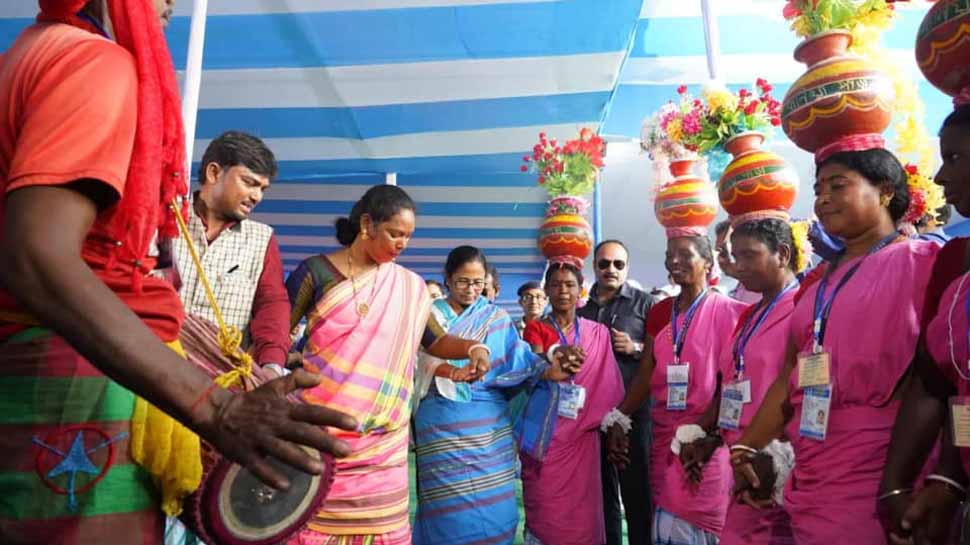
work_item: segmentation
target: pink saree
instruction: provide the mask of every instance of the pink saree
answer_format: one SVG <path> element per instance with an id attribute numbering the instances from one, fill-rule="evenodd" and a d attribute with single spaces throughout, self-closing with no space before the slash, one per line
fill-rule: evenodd
<path id="1" fill-rule="evenodd" d="M 308 323 L 304 359 L 307 367 L 320 373 L 323 379 L 320 385 L 302 393 L 306 402 L 325 406 L 353 415 L 361 425 L 356 432 L 337 432 L 338 436 L 352 444 L 354 453 L 338 461 L 336 478 L 326 502 L 304 531 L 303 542 L 308 542 L 311 534 L 355 536 L 406 535 L 401 543 L 410 543 L 408 527 L 408 490 L 407 451 L 414 359 L 427 323 L 431 303 L 424 281 L 415 274 L 395 264 L 386 264 L 358 278 L 356 298 L 350 281 L 334 275 L 329 262 L 319 263 L 325 258 L 311 258 L 290 276 L 291 295 L 312 292 L 319 296 L 306 314 Z M 310 287 L 327 278 L 333 280 L 318 291 Z M 369 310 L 362 317 L 358 312 L 359 303 L 367 303 Z"/>

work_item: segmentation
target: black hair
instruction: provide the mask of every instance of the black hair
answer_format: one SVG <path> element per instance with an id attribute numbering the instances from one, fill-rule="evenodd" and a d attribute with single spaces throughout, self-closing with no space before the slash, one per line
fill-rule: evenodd
<path id="1" fill-rule="evenodd" d="M 944 225 L 948 224 L 951 218 L 952 214 L 952 208 L 949 204 L 945 204 L 936 210 L 936 218 L 939 225 Z"/>
<path id="2" fill-rule="evenodd" d="M 722 220 L 716 224 L 715 229 L 715 234 L 718 238 L 723 235 L 729 231 L 731 227 L 731 224 L 729 220 Z"/>
<path id="3" fill-rule="evenodd" d="M 572 272 L 581 288 L 584 281 L 581 269 L 569 263 L 551 263 L 547 269 L 545 276 L 545 282 L 547 286 L 550 283 L 553 273 L 562 270 L 566 270 Z"/>
<path id="4" fill-rule="evenodd" d="M 430 287 L 432 286 L 436 286 L 442 289 L 443 289 L 443 287 L 441 283 L 435 280 L 431 279 L 425 281 L 426 285 L 426 286 Z"/>
<path id="5" fill-rule="evenodd" d="M 625 244 L 621 241 L 616 239 L 608 239 L 600 242 L 595 246 L 593 254 L 595 256 L 597 255 L 601 248 L 608 244 L 614 244 L 620 246 L 629 258 L 629 250 Z"/>
<path id="6" fill-rule="evenodd" d="M 837 152 L 816 165 L 817 172 L 829 164 L 838 164 L 858 173 L 869 181 L 873 185 L 877 187 L 888 185 L 893 194 L 892 199 L 889 204 L 889 212 L 893 222 L 897 222 L 905 215 L 910 200 L 907 182 L 908 177 L 903 167 L 894 154 L 884 149 L 871 149 L 873 150 Z"/>
<path id="7" fill-rule="evenodd" d="M 949 127 L 960 127 L 966 129 L 970 129 L 970 105 L 963 105 L 954 109 L 945 119 L 942 124 L 940 131 L 942 134 L 942 130 Z"/>
<path id="8" fill-rule="evenodd" d="M 363 214 L 369 215 L 372 221 L 377 224 L 387 221 L 403 210 L 415 211 L 416 207 L 414 202 L 404 190 L 396 186 L 383 184 L 373 186 L 354 204 L 349 217 L 338 218 L 335 224 L 337 241 L 344 246 L 350 246 L 360 232 L 360 221 Z"/>
<path id="9" fill-rule="evenodd" d="M 498 270 L 495 265 L 491 264 L 486 264 L 486 274 L 492 277 L 492 281 L 495 287 L 496 293 L 500 291 L 500 275 Z"/>
<path id="10" fill-rule="evenodd" d="M 449 252 L 446 260 L 444 273 L 446 280 L 452 276 L 457 270 L 466 264 L 473 262 L 479 262 L 487 272 L 489 265 L 485 255 L 479 248 L 467 245 L 463 245 L 455 248 Z"/>
<path id="11" fill-rule="evenodd" d="M 536 289 L 542 289 L 541 283 L 537 281 L 528 281 L 520 286 L 517 291 L 517 296 L 520 298 L 528 291 Z"/>
<path id="12" fill-rule="evenodd" d="M 797 255 L 791 228 L 788 222 L 774 218 L 767 218 L 746 222 L 734 227 L 734 236 L 747 236 L 755 239 L 765 244 L 772 253 L 777 253 L 781 245 L 787 245 L 790 250 L 790 259 L 787 267 L 796 273 Z"/>
<path id="13" fill-rule="evenodd" d="M 209 143 L 203 155 L 199 170 L 199 183 L 204 185 L 206 168 L 210 164 L 215 163 L 224 169 L 242 165 L 258 175 L 268 177 L 271 181 L 278 175 L 278 165 L 274 155 L 261 139 L 249 134 L 239 131 L 227 131 L 217 137 Z"/>

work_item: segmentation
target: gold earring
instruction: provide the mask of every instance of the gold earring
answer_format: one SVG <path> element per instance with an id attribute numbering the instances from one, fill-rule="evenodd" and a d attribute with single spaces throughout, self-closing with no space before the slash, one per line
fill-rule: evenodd
<path id="1" fill-rule="evenodd" d="M 367 231 L 362 231 L 361 234 L 362 239 L 365 240 L 369 240 L 370 237 L 369 236 Z"/>
<path id="2" fill-rule="evenodd" d="M 888 207 L 892 199 L 892 195 L 883 195 L 880 200 L 880 203 L 882 207 Z"/>

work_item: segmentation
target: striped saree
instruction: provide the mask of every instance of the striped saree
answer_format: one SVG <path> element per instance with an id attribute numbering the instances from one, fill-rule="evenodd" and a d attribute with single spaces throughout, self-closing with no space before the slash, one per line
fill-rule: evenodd
<path id="1" fill-rule="evenodd" d="M 482 298 L 456 316 L 445 299 L 434 302 L 432 314 L 435 322 L 453 335 L 486 343 L 491 351 L 491 369 L 481 382 L 457 385 L 439 376 L 430 381 L 426 397 L 420 402 L 414 419 L 418 486 L 418 504 L 414 535 L 414 544 L 427 545 L 513 544 L 518 518 L 515 491 L 516 455 L 508 401 L 524 386 L 535 381 L 547 367 L 544 359 L 532 353 L 530 347 L 518 337 L 513 323 L 506 312 Z M 441 360 L 421 354 L 418 376 L 431 377 Z M 447 362 L 460 368 L 468 364 L 468 360 Z"/>
<path id="2" fill-rule="evenodd" d="M 353 454 L 337 461 L 336 479 L 324 505 L 310 521 L 307 529 L 292 539 L 291 543 L 337 543 L 327 536 L 380 536 L 381 542 L 408 543 L 408 486 L 407 455 L 411 394 L 415 356 L 427 323 L 430 301 L 424 281 L 413 273 L 395 264 L 385 264 L 357 278 L 356 298 L 351 282 L 343 277 L 326 257 L 317 256 L 303 262 L 287 281 L 293 309 L 293 323 L 306 315 L 307 327 L 304 361 L 307 369 L 322 374 L 322 384 L 302 393 L 306 402 L 325 406 L 353 415 L 360 424 L 355 432 L 334 431 L 336 435 L 352 444 Z M 367 302 L 369 309 L 363 317 L 357 313 L 358 304 Z M 400 540 L 388 540 L 391 535 L 402 536 Z"/>

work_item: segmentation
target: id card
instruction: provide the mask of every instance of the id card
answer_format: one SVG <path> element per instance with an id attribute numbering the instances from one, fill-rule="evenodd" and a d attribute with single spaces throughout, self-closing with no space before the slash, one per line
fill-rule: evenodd
<path id="1" fill-rule="evenodd" d="M 667 384 L 667 410 L 678 411 L 686 410 L 687 406 L 687 398 L 688 384 Z"/>
<path id="2" fill-rule="evenodd" d="M 743 403 L 751 403 L 751 384 L 750 380 L 741 380 L 727 385 L 725 389 L 732 389 L 736 390 L 740 392 L 741 398 Z"/>
<path id="3" fill-rule="evenodd" d="M 799 429 L 801 436 L 821 441 L 825 441 L 830 410 L 832 389 L 829 385 L 806 388 L 803 393 L 802 412 Z"/>
<path id="4" fill-rule="evenodd" d="M 682 364 L 671 364 L 667 366 L 667 384 L 687 384 L 689 381 L 689 363 L 684 363 Z"/>
<path id="5" fill-rule="evenodd" d="M 830 384 L 830 356 L 827 352 L 823 351 L 818 353 L 803 353 L 798 356 L 798 388 L 803 389 L 815 386 L 822 386 Z"/>
<path id="6" fill-rule="evenodd" d="M 954 441 L 955 446 L 961 448 L 970 447 L 970 397 L 965 397 L 955 396 L 950 398 L 951 416 L 951 422 Z"/>
<path id="7" fill-rule="evenodd" d="M 584 387 L 573 384 L 560 384 L 560 394 L 558 406 L 558 415 L 565 418 L 574 419 L 578 418 L 580 410 L 584 407 L 586 398 L 586 392 Z"/>
<path id="8" fill-rule="evenodd" d="M 743 391 L 732 384 L 725 388 L 721 395 L 718 424 L 721 429 L 736 430 L 740 428 L 740 422 L 744 404 Z"/>

